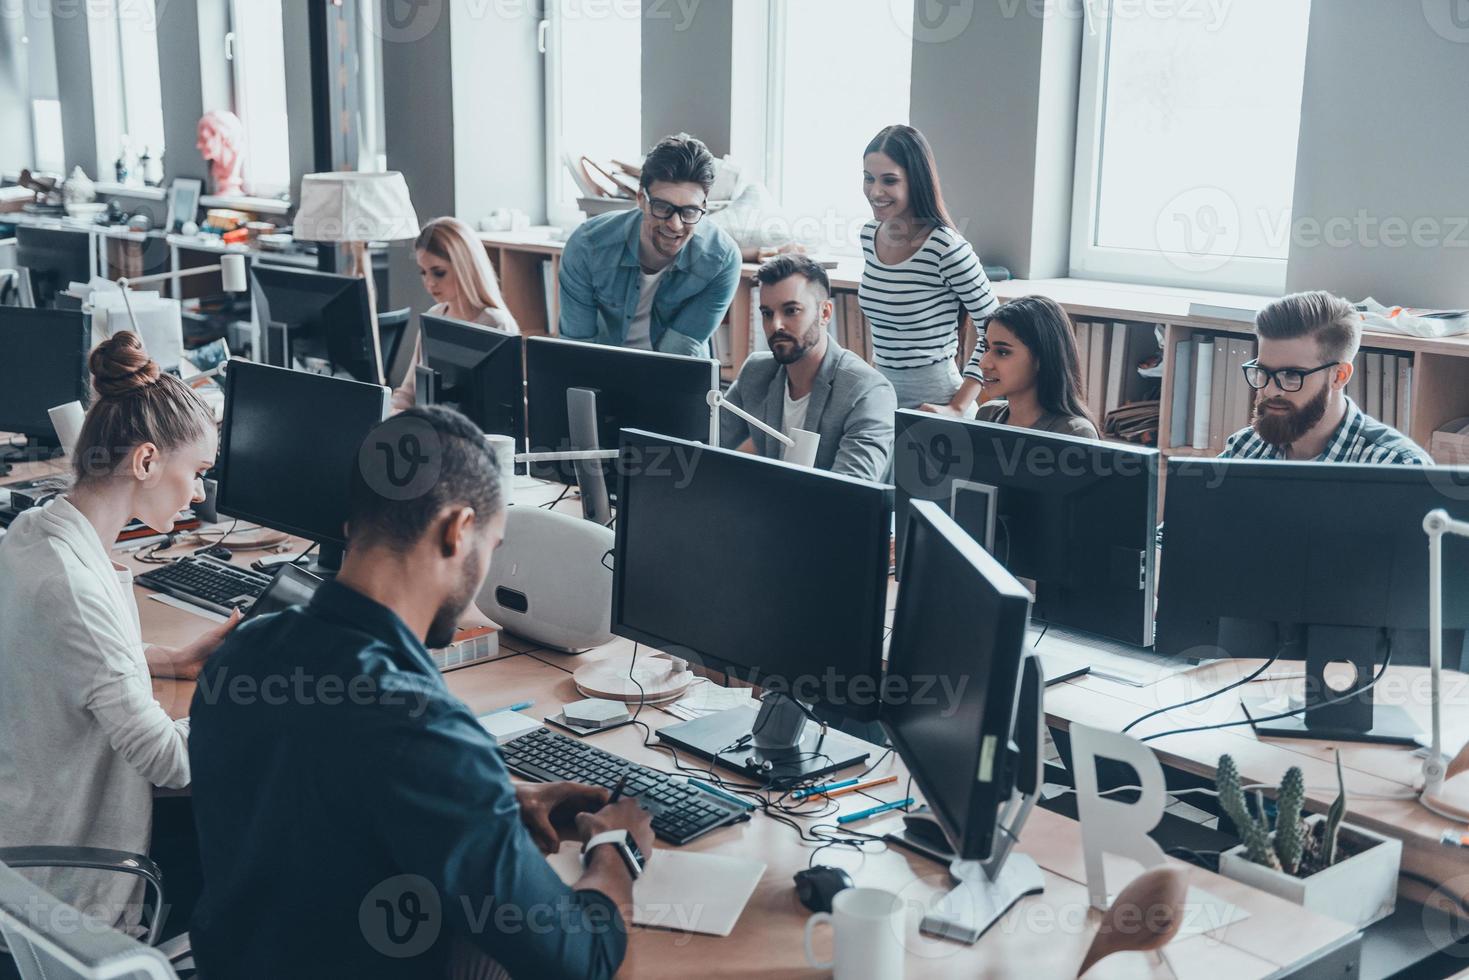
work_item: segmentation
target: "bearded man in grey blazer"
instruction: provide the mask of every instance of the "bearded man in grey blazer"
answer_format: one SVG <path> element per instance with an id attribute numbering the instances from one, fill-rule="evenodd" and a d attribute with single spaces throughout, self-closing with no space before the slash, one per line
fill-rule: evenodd
<path id="1" fill-rule="evenodd" d="M 830 332 L 833 310 L 828 277 L 821 265 L 801 254 L 783 254 L 767 262 L 758 270 L 760 313 L 770 352 L 753 353 L 746 361 L 725 399 L 781 432 L 803 429 L 820 435 L 815 467 L 871 481 L 884 480 L 894 440 L 895 391 L 885 377 L 857 355 L 842 348 Z M 786 446 L 727 411 L 721 416 L 721 444 L 726 448 L 740 448 L 771 458 L 782 458 Z"/>

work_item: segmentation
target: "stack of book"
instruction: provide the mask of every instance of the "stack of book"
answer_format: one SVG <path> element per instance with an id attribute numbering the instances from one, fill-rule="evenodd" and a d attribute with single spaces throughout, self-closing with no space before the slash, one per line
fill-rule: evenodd
<path id="1" fill-rule="evenodd" d="M 1217 452 L 1222 450 L 1229 436 L 1250 424 L 1255 395 L 1245 382 L 1241 367 L 1256 356 L 1256 341 L 1251 337 L 1222 334 L 1196 334 L 1176 344 L 1172 366 L 1173 384 L 1168 447 Z"/>
<path id="2" fill-rule="evenodd" d="M 860 356 L 870 364 L 873 359 L 871 331 L 859 306 L 857 293 L 845 291 L 832 294 L 834 314 L 831 326 L 832 335 L 842 347 Z"/>
<path id="3" fill-rule="evenodd" d="M 1076 320 L 1075 324 L 1079 357 L 1088 407 L 1099 424 L 1109 415 L 1124 406 L 1157 398 L 1157 381 L 1139 372 L 1156 363 L 1158 345 L 1153 324 L 1138 324 Z"/>
<path id="4" fill-rule="evenodd" d="M 1390 351 L 1362 350 L 1354 361 L 1355 372 L 1347 387 L 1347 393 L 1363 412 L 1388 425 L 1405 432 L 1411 428 L 1412 393 L 1414 368 L 1412 355 Z"/>

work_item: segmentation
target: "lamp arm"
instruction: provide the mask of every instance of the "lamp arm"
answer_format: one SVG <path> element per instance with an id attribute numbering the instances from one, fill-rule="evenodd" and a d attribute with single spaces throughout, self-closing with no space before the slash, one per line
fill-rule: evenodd
<path id="1" fill-rule="evenodd" d="M 537 463 L 567 461 L 611 460 L 619 458 L 620 451 L 615 449 L 605 450 L 586 450 L 526 453 L 516 454 L 514 458 L 516 463 Z"/>
<path id="2" fill-rule="evenodd" d="M 789 448 L 794 448 L 796 444 L 794 439 L 781 432 L 737 406 L 729 402 L 720 391 L 710 391 L 706 399 L 711 408 L 716 410 L 723 409 L 730 412 L 761 431 Z"/>
<path id="3" fill-rule="evenodd" d="M 1446 769 L 1443 754 L 1441 720 L 1441 676 L 1443 656 L 1442 555 L 1444 534 L 1451 534 L 1469 538 L 1469 521 L 1454 520 L 1445 510 L 1438 508 L 1425 515 L 1423 526 L 1429 542 L 1429 645 L 1431 684 L 1431 745 L 1424 766 L 1424 797 L 1435 796 L 1444 782 Z"/>
<path id="4" fill-rule="evenodd" d="M 194 267 L 178 271 L 153 274 L 134 278 L 122 277 L 113 281 L 126 292 L 131 286 L 168 281 L 199 274 L 222 272 L 224 267 L 221 263 L 212 266 Z"/>

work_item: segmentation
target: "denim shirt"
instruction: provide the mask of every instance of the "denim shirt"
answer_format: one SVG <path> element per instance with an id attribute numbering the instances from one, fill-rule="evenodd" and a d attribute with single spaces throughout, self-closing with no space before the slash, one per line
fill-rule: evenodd
<path id="1" fill-rule="evenodd" d="M 563 252 L 559 276 L 560 300 L 559 332 L 565 338 L 622 346 L 638 304 L 640 287 L 639 236 L 643 215 L 640 209 L 603 214 L 588 220 L 570 236 Z M 658 286 L 650 318 L 650 340 L 654 351 L 708 357 L 708 340 L 723 319 L 739 283 L 741 254 L 732 237 L 706 220 L 695 226 L 693 236 L 682 248 Z"/>
<path id="2" fill-rule="evenodd" d="M 599 979 L 614 974 L 626 951 L 626 928 L 612 900 L 594 891 L 574 891 L 559 880 L 522 825 L 515 791 L 495 743 L 468 708 L 450 693 L 423 644 L 391 610 L 331 580 L 320 586 L 309 604 L 252 620 L 235 629 L 205 665 L 192 706 L 193 804 L 206 885 L 190 931 L 200 972 L 216 980 L 278 976 L 405 978 L 444 976 L 451 940 L 463 940 L 493 957 L 515 977 Z"/>

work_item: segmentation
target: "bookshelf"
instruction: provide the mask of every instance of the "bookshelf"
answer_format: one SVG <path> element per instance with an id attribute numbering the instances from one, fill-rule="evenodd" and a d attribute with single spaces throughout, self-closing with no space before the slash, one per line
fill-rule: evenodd
<path id="1" fill-rule="evenodd" d="M 1272 297 L 1073 279 L 1004 281 L 993 285 L 1001 302 L 1027 295 L 1043 294 L 1059 302 L 1077 324 L 1087 323 L 1089 346 L 1092 324 L 1106 325 L 1107 358 L 1102 376 L 1109 381 L 1118 377 L 1109 348 L 1114 335 L 1124 338 L 1123 372 L 1127 382 L 1119 398 L 1146 400 L 1148 389 L 1137 376 L 1133 351 L 1143 351 L 1160 331 L 1161 378 L 1156 379 L 1158 407 L 1157 446 L 1164 456 L 1217 456 L 1228 436 L 1247 423 L 1250 394 L 1227 346 L 1253 344 L 1252 313 Z M 1469 336 L 1432 339 L 1369 332 L 1363 336 L 1363 353 L 1395 358 L 1397 367 L 1410 371 L 1410 395 L 1404 402 L 1398 389 L 1404 373 L 1394 376 L 1394 414 L 1381 413 L 1424 448 L 1433 451 L 1433 434 L 1447 422 L 1469 416 Z M 527 334 L 556 334 L 556 281 L 562 244 L 551 239 L 547 228 L 513 233 L 484 233 L 480 236 L 498 273 L 508 306 Z M 1184 389 L 1175 362 L 1179 345 L 1207 338 L 1226 342 L 1224 367 L 1215 376 L 1226 389 L 1225 412 L 1216 431 L 1212 423 L 1201 440 L 1173 446 L 1174 401 Z M 755 346 L 754 265 L 745 265 L 742 284 L 714 340 L 725 380 L 732 380 Z M 828 270 L 836 309 L 835 335 L 844 346 L 871 359 L 870 330 L 855 301 L 862 271 L 861 258 L 850 256 Z M 960 364 L 973 348 L 974 331 L 966 321 L 961 335 Z M 1440 452 L 1439 462 L 1464 462 Z M 1192 313 L 1201 305 L 1211 309 L 1209 316 Z M 1106 415 L 1105 392 L 1098 418 Z"/>

